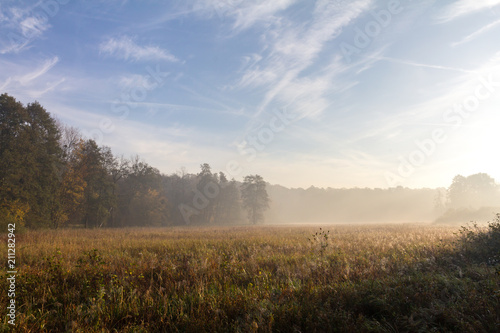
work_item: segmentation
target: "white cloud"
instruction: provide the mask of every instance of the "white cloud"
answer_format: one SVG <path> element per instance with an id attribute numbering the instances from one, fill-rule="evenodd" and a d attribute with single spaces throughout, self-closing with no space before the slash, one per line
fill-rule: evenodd
<path id="1" fill-rule="evenodd" d="M 0 8 L 0 29 L 2 33 L 0 37 L 0 54 L 18 53 L 29 48 L 32 42 L 39 38 L 51 27 L 46 16 L 37 14 L 34 10 L 35 6 L 30 7 L 28 5 L 26 8 L 8 7 L 4 9 Z"/>
<path id="2" fill-rule="evenodd" d="M 100 52 L 120 59 L 141 61 L 146 60 L 163 60 L 171 62 L 175 62 L 179 60 L 166 50 L 156 46 L 141 46 L 137 44 L 129 36 L 122 36 L 118 38 L 111 38 L 100 44 L 99 48 Z"/>
<path id="3" fill-rule="evenodd" d="M 268 69 L 261 70 L 260 66 L 255 66 L 257 67 L 246 71 L 241 79 L 240 78 L 239 85 L 241 87 L 255 87 L 264 85 L 273 82 L 278 78 L 276 71 Z"/>
<path id="4" fill-rule="evenodd" d="M 137 87 L 146 87 L 144 88 L 150 87 L 153 83 L 149 80 L 149 76 L 147 75 L 132 74 L 130 75 L 124 76 L 120 76 L 118 80 L 117 81 L 119 86 L 123 89 L 131 89 Z"/>
<path id="5" fill-rule="evenodd" d="M 4 83 L 0 86 L 0 91 L 6 91 L 8 86 L 10 85 L 12 81 L 12 77 L 8 77 Z"/>
<path id="6" fill-rule="evenodd" d="M 284 10 L 297 1 L 295 0 L 276 0 L 272 1 L 262 0 L 261 1 L 251 2 L 245 2 L 243 6 L 237 9 L 233 8 L 232 14 L 235 18 L 234 28 L 238 30 L 243 30 L 248 28 L 259 22 L 267 24 L 273 20 L 275 13 Z"/>
<path id="7" fill-rule="evenodd" d="M 95 139 L 99 145 L 106 145 L 111 147 L 114 154 L 127 157 L 137 154 L 144 159 L 151 165 L 158 168 L 161 172 L 168 173 L 173 172 L 181 166 L 187 167 L 189 172 L 198 172 L 200 162 L 208 162 L 216 169 L 222 170 L 227 162 L 235 158 L 235 152 L 227 145 L 219 144 L 225 140 L 220 136 L 209 131 L 207 132 L 177 123 L 166 125 L 159 124 L 155 125 L 129 119 L 121 120 L 104 115 L 88 112 L 77 107 L 73 107 L 56 103 L 52 104 L 48 103 L 45 107 L 66 123 L 75 124 L 80 128 L 84 136 Z M 112 130 L 104 133 L 98 128 L 103 118 L 111 118 Z M 221 163 L 218 167 L 215 163 Z"/>
<path id="8" fill-rule="evenodd" d="M 253 26 L 259 24 L 263 24 L 267 26 L 279 20 L 275 15 L 280 11 L 285 10 L 298 0 L 272 0 L 274 1 L 260 0 L 249 1 L 243 0 L 197 0 L 193 7 L 196 12 L 213 17 L 223 20 L 226 16 L 234 20 L 233 26 L 234 32 L 240 32 Z"/>
<path id="9" fill-rule="evenodd" d="M 33 17 L 28 17 L 21 21 L 20 25 L 23 36 L 27 38 L 32 39 L 40 37 L 50 26 L 46 19 L 32 16 Z"/>
<path id="10" fill-rule="evenodd" d="M 11 94 L 15 94 L 17 98 L 21 96 L 31 99 L 40 97 L 48 92 L 53 90 L 61 84 L 66 81 L 66 79 L 57 75 L 51 75 L 47 73 L 59 62 L 59 57 L 53 57 L 46 60 L 34 68 L 29 68 L 28 66 L 19 64 L 14 64 L 7 62 L 0 63 L 0 65 L 6 70 L 1 73 L 0 78 L 4 83 L 0 85 L 0 90 L 7 91 Z"/>
<path id="11" fill-rule="evenodd" d="M 256 117 L 265 110 L 269 104 L 276 100 L 287 103 L 295 100 L 294 111 L 301 116 L 312 116 L 320 114 L 330 103 L 322 96 L 327 92 L 331 93 L 333 89 L 332 78 L 343 68 L 335 66 L 328 67 L 323 74 L 300 77 L 301 73 L 312 65 L 327 43 L 338 36 L 344 27 L 351 23 L 359 15 L 370 7 L 371 0 L 360 0 L 346 5 L 323 0 L 316 3 L 310 22 L 306 24 L 296 25 L 282 18 L 281 24 L 267 30 L 263 38 L 268 43 L 264 48 L 268 54 L 246 70 L 238 84 L 240 88 L 260 86 L 265 86 L 269 89 L 259 106 L 255 115 Z M 333 63 L 338 63 L 339 59 L 335 57 Z"/>
<path id="12" fill-rule="evenodd" d="M 334 88 L 328 75 L 313 78 L 308 78 L 296 79 L 281 87 L 277 97 L 282 103 L 290 105 L 290 106 L 295 114 L 298 115 L 298 119 L 305 117 L 314 117 L 319 115 L 327 108 L 330 103 L 324 96 L 325 91 L 333 92 Z"/>
<path id="13" fill-rule="evenodd" d="M 474 0 L 460 0 L 454 2 L 450 5 L 445 8 L 443 13 L 437 17 L 438 22 L 442 23 L 450 21 L 463 16 L 467 15 L 484 10 L 488 9 L 492 9 L 500 4 L 500 0 L 480 0 L 482 1 Z"/>

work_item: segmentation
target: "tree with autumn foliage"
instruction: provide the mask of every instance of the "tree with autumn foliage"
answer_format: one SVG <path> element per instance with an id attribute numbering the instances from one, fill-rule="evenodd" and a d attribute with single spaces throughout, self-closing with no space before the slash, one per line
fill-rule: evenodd
<path id="1" fill-rule="evenodd" d="M 109 147 L 99 145 L 93 140 L 82 137 L 78 129 L 58 122 L 36 101 L 25 106 L 7 94 L 1 94 L 0 99 L 0 225 L 5 226 L 9 223 L 16 223 L 16 229 L 72 226 L 79 225 L 87 228 L 102 227 L 180 225 L 186 223 L 184 207 L 188 207 L 193 223 L 202 225 L 211 224 L 233 224 L 241 221 L 241 204 L 239 184 L 234 179 L 229 182 L 224 173 L 213 173 L 209 164 L 202 164 L 199 174 L 183 174 L 165 175 L 136 156 L 130 159 L 115 157 Z M 261 176 L 247 176 L 243 188 L 243 199 L 253 224 L 261 219 L 268 200 Z"/>
<path id="2" fill-rule="evenodd" d="M 123 172 L 123 177 L 121 177 L 117 184 L 118 206 L 117 219 L 121 226 L 164 226 L 169 224 L 169 205 L 162 183 L 163 178 L 158 169 L 151 166 L 139 158 L 139 156 L 134 156 L 126 164 L 126 168 Z"/>

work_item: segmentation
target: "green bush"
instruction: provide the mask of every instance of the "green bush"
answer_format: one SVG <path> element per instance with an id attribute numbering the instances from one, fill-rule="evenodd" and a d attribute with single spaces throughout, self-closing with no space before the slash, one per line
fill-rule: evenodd
<path id="1" fill-rule="evenodd" d="M 494 221 L 489 221 L 487 227 L 480 227 L 475 223 L 462 227 L 459 233 L 458 245 L 461 252 L 465 257 L 481 263 L 485 263 L 489 265 L 496 265 L 500 264 L 500 214 L 496 214 Z"/>

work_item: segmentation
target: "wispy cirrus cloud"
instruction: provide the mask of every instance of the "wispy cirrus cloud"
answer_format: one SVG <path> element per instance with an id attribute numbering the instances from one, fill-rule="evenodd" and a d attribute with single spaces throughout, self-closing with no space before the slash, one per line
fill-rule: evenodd
<path id="1" fill-rule="evenodd" d="M 262 1 L 250 2 L 242 2 L 242 6 L 240 8 L 232 7 L 229 12 L 235 18 L 234 27 L 237 30 L 244 30 L 258 23 L 268 24 L 276 19 L 274 14 L 287 8 L 297 1 L 295 0 L 278 0 L 272 1 L 260 0 Z"/>
<path id="2" fill-rule="evenodd" d="M 162 60 L 170 62 L 175 62 L 180 61 L 168 51 L 157 46 L 139 46 L 130 36 L 122 36 L 117 38 L 110 38 L 100 44 L 99 49 L 100 53 L 109 55 L 119 59 L 140 61 L 155 60 Z"/>
<path id="3" fill-rule="evenodd" d="M 139 152 L 141 157 L 146 159 L 152 165 L 158 166 L 161 172 L 171 172 L 167 166 L 186 167 L 192 170 L 197 170 L 201 159 L 220 169 L 225 167 L 225 162 L 233 158 L 232 151 L 225 148 L 223 135 L 214 132 L 206 128 L 202 129 L 176 122 L 167 124 L 148 124 L 130 119 L 117 120 L 112 119 L 112 129 L 100 138 L 95 138 L 99 144 L 111 146 L 115 154 L 135 154 Z M 56 102 L 49 107 L 58 118 L 68 123 L 78 123 L 83 134 L 91 138 L 95 127 L 102 119 L 103 115 L 85 110 L 78 106 L 70 106 Z M 214 142 L 218 143 L 214 149 Z M 208 136 L 212 139 L 207 140 Z"/>
<path id="4" fill-rule="evenodd" d="M 26 85 L 37 78 L 45 74 L 59 62 L 59 58 L 57 56 L 50 59 L 45 60 L 41 66 L 33 71 L 22 76 L 17 79 L 22 85 Z"/>
<path id="5" fill-rule="evenodd" d="M 437 17 L 438 23 L 443 23 L 448 22 L 457 18 L 477 12 L 488 9 L 492 9 L 495 7 L 500 5 L 500 0 L 484 0 L 480 1 L 476 0 L 460 0 L 454 2 L 448 6 L 444 8 L 443 12 Z"/>
<path id="6" fill-rule="evenodd" d="M 273 101 L 286 102 L 294 101 L 294 111 L 301 116 L 320 114 L 330 103 L 324 98 L 324 94 L 333 90 L 332 78 L 342 67 L 334 66 L 327 66 L 324 73 L 301 77 L 301 73 L 315 63 L 321 51 L 325 48 L 326 44 L 337 37 L 345 26 L 349 25 L 353 20 L 370 7 L 372 0 L 359 0 L 345 6 L 336 2 L 322 0 L 316 2 L 308 24 L 295 25 L 281 17 L 281 24 L 267 30 L 262 38 L 268 44 L 264 47 L 265 53 L 258 58 L 254 56 L 255 62 L 245 70 L 238 84 L 239 88 L 262 86 L 269 87 L 257 110 L 255 117 L 263 112 Z M 338 63 L 339 59 L 333 57 L 332 64 Z"/>
<path id="7" fill-rule="evenodd" d="M 11 64 L 7 62 L 1 63 L 2 67 L 10 69 L 3 72 L 6 76 L 2 77 L 0 74 L 0 79 L 4 83 L 0 85 L 0 91 L 7 91 L 11 93 L 17 93 L 32 98 L 38 98 L 50 91 L 54 90 L 59 85 L 66 81 L 65 77 L 57 76 L 47 76 L 47 73 L 59 62 L 59 58 L 55 56 L 44 61 L 35 67 L 27 70 L 18 65 Z"/>
<path id="8" fill-rule="evenodd" d="M 233 33 L 238 33 L 251 27 L 258 24 L 263 24 L 268 26 L 280 20 L 276 15 L 277 13 L 288 8 L 298 0 L 276 0 L 272 1 L 260 0 L 251 1 L 241 0 L 197 0 L 193 6 L 194 11 L 210 17 L 216 17 L 220 19 L 229 18 L 233 20 Z"/>
<path id="9" fill-rule="evenodd" d="M 2 35 L 0 39 L 0 54 L 18 53 L 30 47 L 31 43 L 42 36 L 51 26 L 48 21 L 47 16 L 42 15 L 32 12 L 30 8 L 23 9 L 15 7 L 9 7 L 5 9 L 0 8 L 0 30 L 2 31 Z"/>
<path id="10" fill-rule="evenodd" d="M 123 89 L 131 89 L 135 87 L 142 87 L 146 88 L 151 86 L 151 83 L 148 76 L 146 75 L 135 74 L 132 74 L 128 75 L 121 75 L 116 81 L 117 84 Z"/>
<path id="11" fill-rule="evenodd" d="M 20 22 L 20 27 L 23 35 L 29 38 L 37 38 L 41 36 L 50 26 L 47 21 L 46 17 L 40 17 L 32 16 L 24 19 Z"/>

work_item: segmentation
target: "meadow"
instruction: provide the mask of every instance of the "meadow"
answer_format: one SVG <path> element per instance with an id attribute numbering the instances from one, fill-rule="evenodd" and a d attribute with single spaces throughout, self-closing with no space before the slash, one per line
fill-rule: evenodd
<path id="1" fill-rule="evenodd" d="M 29 332 L 392 332 L 500 332 L 500 278 L 497 258 L 477 246 L 478 242 L 491 244 L 491 239 L 481 238 L 478 229 L 422 224 L 386 225 L 259 226 L 108 229 L 75 229 L 28 231 L 16 235 L 17 276 L 16 281 L 17 316 L 15 328 L 7 323 L 7 317 L 3 316 L 0 331 Z M 0 283 L 2 292 L 8 290 L 5 269 Z M 0 293 L 1 304 L 7 304 L 7 293 Z"/>

